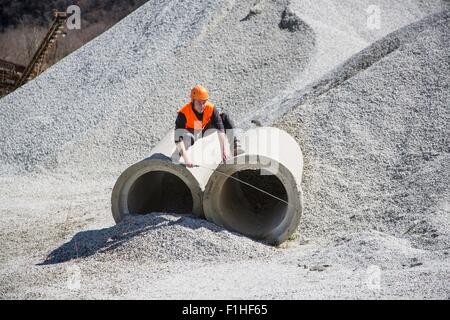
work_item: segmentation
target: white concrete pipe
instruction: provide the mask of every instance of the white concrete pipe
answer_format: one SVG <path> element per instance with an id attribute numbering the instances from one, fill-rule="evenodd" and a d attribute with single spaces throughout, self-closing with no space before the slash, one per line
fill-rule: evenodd
<path id="1" fill-rule="evenodd" d="M 111 203 L 114 220 L 118 223 L 126 216 L 132 214 L 143 214 L 153 212 L 192 213 L 199 217 L 203 218 L 202 194 L 211 172 L 203 167 L 186 168 L 183 164 L 183 159 L 179 159 L 174 140 L 174 130 L 170 130 L 151 152 L 149 157 L 131 166 L 124 171 L 116 182 L 112 192 Z M 216 130 L 207 136 L 199 140 L 187 150 L 193 163 L 205 164 L 214 169 L 221 161 L 220 149 Z"/>
<path id="2" fill-rule="evenodd" d="M 303 163 L 303 157 L 300 147 L 292 137 L 284 131 L 269 126 L 248 130 L 243 137 L 242 144 L 245 153 L 217 167 L 216 171 L 212 174 L 205 189 L 203 197 L 203 205 L 205 217 L 216 224 L 254 238 L 266 240 L 270 243 L 275 244 L 285 241 L 297 229 L 302 212 L 302 198 L 301 183 Z M 233 178 L 241 179 L 243 182 L 238 181 Z"/>

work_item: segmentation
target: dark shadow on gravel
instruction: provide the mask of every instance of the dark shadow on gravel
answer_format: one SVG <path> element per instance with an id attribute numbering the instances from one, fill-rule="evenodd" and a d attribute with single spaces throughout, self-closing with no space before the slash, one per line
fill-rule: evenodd
<path id="1" fill-rule="evenodd" d="M 82 231 L 77 233 L 72 239 L 54 250 L 47 256 L 45 260 L 37 265 L 48 265 L 62 263 L 70 261 L 74 259 L 89 257 L 97 253 L 101 253 L 113 250 L 123 245 L 133 238 L 149 231 L 160 229 L 174 225 L 192 229 L 205 228 L 213 232 L 218 232 L 225 231 L 225 229 L 202 219 L 197 218 L 193 215 L 181 215 L 162 213 L 153 213 L 151 214 L 131 216 L 120 223 L 111 227 L 97 230 Z M 243 235 L 235 234 L 239 236 Z"/>

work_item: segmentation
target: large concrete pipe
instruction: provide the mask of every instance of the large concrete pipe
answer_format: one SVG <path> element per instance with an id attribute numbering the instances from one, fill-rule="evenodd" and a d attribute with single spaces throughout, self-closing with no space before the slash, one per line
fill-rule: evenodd
<path id="1" fill-rule="evenodd" d="M 203 196 L 203 205 L 205 217 L 209 220 L 228 229 L 236 231 L 253 238 L 266 240 L 270 243 L 275 244 L 285 241 L 297 229 L 302 211 L 302 200 L 301 183 L 303 160 L 301 149 L 295 140 L 284 131 L 269 126 L 248 130 L 243 137 L 242 144 L 245 154 L 240 155 L 224 164 L 219 165 L 215 172 L 211 175 Z"/>
<path id="2" fill-rule="evenodd" d="M 154 212 L 192 213 L 199 217 L 203 217 L 202 194 L 211 172 L 203 166 L 214 168 L 220 163 L 220 149 L 217 139 L 217 132 L 213 131 L 207 136 L 197 141 L 188 151 L 193 162 L 202 164 L 201 167 L 187 168 L 183 164 L 183 160 L 179 158 L 174 141 L 174 130 L 172 130 L 158 143 L 147 158 L 127 168 L 120 176 L 116 182 L 112 192 L 111 203 L 114 220 L 118 223 L 126 216 L 132 214 L 144 214 Z"/>

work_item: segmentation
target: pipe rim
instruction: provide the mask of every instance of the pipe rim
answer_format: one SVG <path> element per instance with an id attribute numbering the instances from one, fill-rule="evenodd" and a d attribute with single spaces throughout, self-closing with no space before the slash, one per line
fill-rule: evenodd
<path id="1" fill-rule="evenodd" d="M 237 164 L 233 163 L 234 159 L 227 161 L 227 163 L 219 165 L 216 170 L 211 176 L 205 188 L 203 199 L 203 210 L 206 219 L 225 228 L 241 233 L 252 238 L 265 240 L 273 244 L 277 244 L 286 240 L 297 230 L 303 210 L 302 205 L 303 202 L 301 189 L 299 188 L 293 175 L 284 165 L 275 160 L 265 156 L 244 154 L 237 157 L 245 157 L 245 161 L 238 162 Z M 278 170 L 274 175 L 282 184 L 286 192 L 288 204 L 284 217 L 278 225 L 264 234 L 258 235 L 251 234 L 240 231 L 228 224 L 226 217 L 224 217 L 219 205 L 220 193 L 229 178 L 220 173 L 223 173 L 230 176 L 239 171 L 263 169 L 266 168 L 260 163 L 268 163 L 268 161 L 275 161 L 279 165 Z M 257 163 L 249 163 L 248 159 L 253 158 L 257 160 Z"/>
<path id="2" fill-rule="evenodd" d="M 202 191 L 198 182 L 189 170 L 183 166 L 175 164 L 168 160 L 150 159 L 145 159 L 127 168 L 118 178 L 113 188 L 111 199 L 111 206 L 113 217 L 117 224 L 130 214 L 128 210 L 128 199 L 124 196 L 138 179 L 149 172 L 158 171 L 166 172 L 174 175 L 182 180 L 191 193 L 193 204 L 192 213 L 199 218 L 204 218 L 202 202 Z"/>

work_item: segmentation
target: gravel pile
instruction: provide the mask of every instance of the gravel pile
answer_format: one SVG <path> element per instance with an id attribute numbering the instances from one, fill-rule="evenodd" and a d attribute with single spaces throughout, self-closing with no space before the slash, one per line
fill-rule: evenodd
<path id="1" fill-rule="evenodd" d="M 203 83 L 210 91 L 211 100 L 220 108 L 240 118 L 256 110 L 293 76 L 306 67 L 314 49 L 314 32 L 299 20 L 293 32 L 279 24 L 288 1 L 262 1 L 255 10 L 253 1 L 220 1 L 184 2 L 172 1 L 151 1 L 120 22 L 116 26 L 76 51 L 33 81 L 0 101 L 2 127 L 4 134 L 0 138 L 0 166 L 14 172 L 54 169 L 60 165 L 63 171 L 76 176 L 94 173 L 119 174 L 126 166 L 145 157 L 168 129 L 173 128 L 177 110 L 187 101 L 190 90 L 195 83 Z M 248 16 L 253 9 L 259 13 Z"/>
<path id="2" fill-rule="evenodd" d="M 204 220 L 199 219 L 189 215 L 171 215 L 160 213 L 155 213 L 146 215 L 130 217 L 119 224 L 112 227 L 98 230 L 81 231 L 70 240 L 51 252 L 42 264 L 55 264 L 93 256 L 95 260 L 106 261 L 117 260 L 154 263 L 164 263 L 176 261 L 208 262 L 232 261 L 263 258 L 267 258 L 274 254 L 275 249 L 268 245 L 253 241 L 236 233 L 232 233 Z"/>
<path id="3" fill-rule="evenodd" d="M 310 269 L 321 269 L 312 271 L 321 271 L 325 268 L 340 266 L 346 268 L 357 268 L 373 266 L 377 266 L 383 269 L 401 269 L 417 267 L 428 261 L 436 259 L 445 259 L 448 255 L 448 251 L 433 252 L 412 247 L 410 240 L 402 239 L 377 231 L 372 230 L 348 234 L 333 238 L 319 248 L 315 247 L 310 251 L 306 250 L 297 258 L 302 267 L 306 266 Z"/>
<path id="4" fill-rule="evenodd" d="M 198 2 L 173 0 L 169 1 L 150 1 L 106 32 L 67 57 L 22 88 L 0 100 L 2 131 L 0 138 L 0 173 L 44 172 L 57 170 L 70 176 L 118 175 L 129 165 L 145 157 L 168 129 L 172 128 L 177 110 L 185 103 L 193 83 L 201 82 L 210 90 L 211 100 L 221 109 L 228 112 L 245 127 L 254 113 L 262 108 L 277 109 L 278 101 L 292 88 L 299 89 L 370 43 L 370 38 L 383 35 L 441 8 L 439 1 L 414 1 L 391 9 L 388 1 L 379 1 L 378 6 L 385 11 L 389 8 L 389 16 L 395 16 L 395 23 L 384 21 L 376 31 L 359 33 L 354 30 L 366 30 L 367 8 L 372 2 L 349 0 L 335 4 L 332 11 L 328 2 L 304 3 L 300 1 L 241 1 L 227 0 Z"/>
<path id="5" fill-rule="evenodd" d="M 291 133 L 302 146 L 305 157 L 304 193 L 305 205 L 303 232 L 311 236 L 322 236 L 339 232 L 348 232 L 370 228 L 400 236 L 410 237 L 417 246 L 435 248 L 448 247 L 450 238 L 449 213 L 450 144 L 449 76 L 449 10 L 401 30 L 373 45 L 326 77 L 317 85 L 323 89 L 319 96 L 302 96 L 303 102 L 277 121 L 277 125 Z M 362 59 L 373 56 L 387 45 L 390 49 L 377 61 L 364 65 Z"/>

